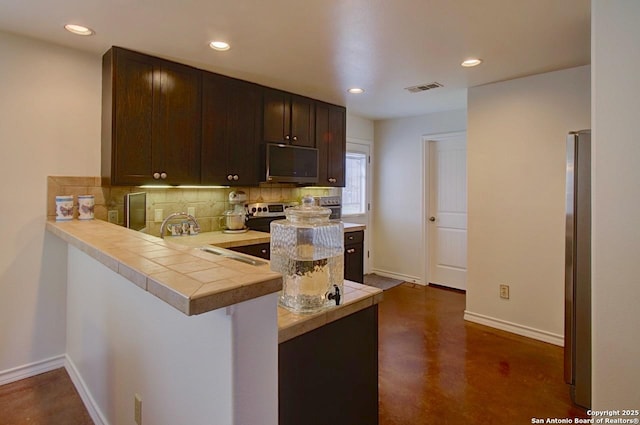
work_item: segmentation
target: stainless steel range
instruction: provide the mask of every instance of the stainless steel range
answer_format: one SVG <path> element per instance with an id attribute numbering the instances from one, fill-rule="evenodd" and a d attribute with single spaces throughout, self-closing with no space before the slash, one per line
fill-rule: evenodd
<path id="1" fill-rule="evenodd" d="M 249 229 L 264 232 L 270 232 L 270 225 L 271 221 L 283 219 L 285 218 L 285 210 L 290 207 L 297 206 L 299 202 L 267 202 L 265 203 L 253 203 L 245 205 L 247 212 L 247 220 L 246 224 Z"/>
<path id="2" fill-rule="evenodd" d="M 331 211 L 330 220 L 336 220 L 341 219 L 341 196 L 337 195 L 338 196 L 315 196 L 313 197 L 315 205 L 330 209 Z"/>

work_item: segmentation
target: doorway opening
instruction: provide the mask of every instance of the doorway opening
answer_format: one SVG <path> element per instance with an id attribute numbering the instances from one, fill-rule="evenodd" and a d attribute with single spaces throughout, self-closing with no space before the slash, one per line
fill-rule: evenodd
<path id="1" fill-rule="evenodd" d="M 345 176 L 346 182 L 345 187 L 342 192 L 342 220 L 346 222 L 366 225 L 364 233 L 364 274 L 371 273 L 371 249 L 370 245 L 371 223 L 370 213 L 371 209 L 372 166 L 371 168 L 373 145 L 371 141 L 355 139 L 347 139 L 347 146 Z"/>

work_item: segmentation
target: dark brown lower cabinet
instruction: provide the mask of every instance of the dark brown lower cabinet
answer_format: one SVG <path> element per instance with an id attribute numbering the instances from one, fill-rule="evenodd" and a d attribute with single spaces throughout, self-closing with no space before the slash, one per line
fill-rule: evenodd
<path id="1" fill-rule="evenodd" d="M 261 243 L 259 244 L 248 245 L 229 248 L 230 250 L 250 255 L 268 260 L 270 259 L 270 243 Z"/>
<path id="2" fill-rule="evenodd" d="M 360 283 L 363 283 L 364 279 L 364 271 L 363 267 L 364 257 L 364 246 L 363 241 L 364 235 L 364 231 L 355 231 L 346 233 L 345 232 L 344 243 L 344 248 L 345 252 L 344 257 L 344 279 Z"/>
<path id="3" fill-rule="evenodd" d="M 356 425 L 361 424 L 378 425 L 378 306 L 374 305 L 290 340 L 279 344 L 279 425 Z"/>

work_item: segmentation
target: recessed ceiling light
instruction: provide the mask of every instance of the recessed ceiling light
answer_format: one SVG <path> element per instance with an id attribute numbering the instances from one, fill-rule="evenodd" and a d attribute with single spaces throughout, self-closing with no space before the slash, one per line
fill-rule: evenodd
<path id="1" fill-rule="evenodd" d="M 352 94 L 360 94 L 364 93 L 364 89 L 356 87 L 352 88 L 349 88 L 347 91 Z"/>
<path id="2" fill-rule="evenodd" d="M 226 51 L 230 49 L 230 45 L 227 43 L 223 41 L 210 41 L 209 46 L 213 49 L 219 51 Z"/>
<path id="3" fill-rule="evenodd" d="M 474 58 L 469 58 L 471 59 L 464 60 L 461 64 L 461 66 L 466 67 L 473 67 L 479 65 L 483 62 L 482 59 Z"/>
<path id="4" fill-rule="evenodd" d="M 79 25 L 73 24 L 66 24 L 64 27 L 66 30 L 74 34 L 79 35 L 88 36 L 96 34 L 93 30 L 87 27 Z"/>

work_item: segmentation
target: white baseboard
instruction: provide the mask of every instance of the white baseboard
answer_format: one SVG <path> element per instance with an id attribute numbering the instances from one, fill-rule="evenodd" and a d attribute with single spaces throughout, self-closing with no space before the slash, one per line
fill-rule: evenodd
<path id="1" fill-rule="evenodd" d="M 47 359 L 21 366 L 10 369 L 4 371 L 0 371 L 0 385 L 4 385 L 23 379 L 31 377 L 63 367 L 64 367 L 65 355 L 59 355 Z"/>
<path id="2" fill-rule="evenodd" d="M 523 336 L 563 347 L 564 345 L 564 336 L 511 322 L 464 310 L 464 320 L 484 325 Z"/>
<path id="3" fill-rule="evenodd" d="M 421 278 L 413 276 L 392 272 L 375 268 L 371 272 L 381 276 L 396 279 L 402 280 L 406 282 L 417 283 L 415 284 L 425 285 Z"/>
<path id="4" fill-rule="evenodd" d="M 109 425 L 109 423 L 96 403 L 72 360 L 68 356 L 64 356 L 64 366 L 81 398 L 85 406 L 95 425 Z"/>

